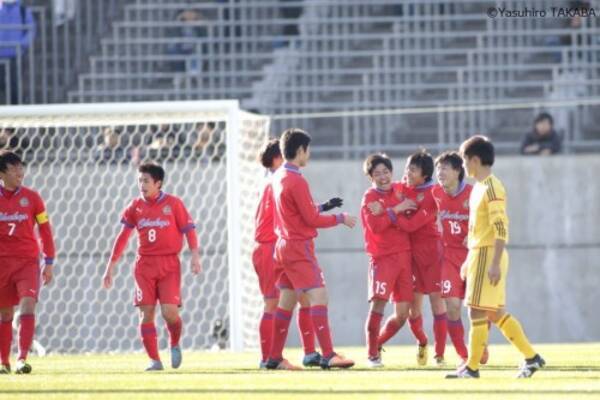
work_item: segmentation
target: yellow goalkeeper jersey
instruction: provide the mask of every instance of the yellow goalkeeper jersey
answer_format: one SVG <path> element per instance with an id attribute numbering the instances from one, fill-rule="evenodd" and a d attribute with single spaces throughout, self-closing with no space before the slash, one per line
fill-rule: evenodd
<path id="1" fill-rule="evenodd" d="M 500 180 L 493 175 L 489 175 L 484 181 L 475 183 L 469 201 L 470 212 L 469 221 L 468 244 L 469 249 L 473 249 L 490 246 L 494 246 L 495 239 L 501 239 L 508 242 L 508 218 L 506 212 L 506 194 L 505 189 Z"/>

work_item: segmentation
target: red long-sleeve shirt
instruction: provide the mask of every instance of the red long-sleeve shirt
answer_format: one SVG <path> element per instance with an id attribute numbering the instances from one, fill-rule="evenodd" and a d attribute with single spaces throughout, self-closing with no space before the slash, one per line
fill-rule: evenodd
<path id="1" fill-rule="evenodd" d="M 406 219 L 402 216 L 398 216 L 392 211 L 392 207 L 400 203 L 398 198 L 393 190 L 385 191 L 374 188 L 370 188 L 364 193 L 361 205 L 361 219 L 363 227 L 366 251 L 368 255 L 374 258 L 382 256 L 410 250 L 410 240 L 405 225 Z M 380 202 L 385 209 L 384 213 L 377 215 L 373 215 L 367 205 L 373 202 Z"/>
<path id="2" fill-rule="evenodd" d="M 414 187 L 412 187 L 404 182 L 399 182 L 393 184 L 394 190 L 401 192 L 401 201 L 405 198 L 413 200 L 417 205 L 417 211 L 406 211 L 404 215 L 411 223 L 412 227 L 410 235 L 411 246 L 414 248 L 420 245 L 427 245 L 434 241 L 440 240 L 440 233 L 437 224 L 437 206 L 432 194 L 433 182 Z"/>
<path id="3" fill-rule="evenodd" d="M 34 230 L 37 223 L 46 264 L 52 264 L 55 256 L 55 247 L 50 224 L 43 200 L 37 192 L 25 187 L 19 187 L 14 192 L 0 186 L 0 257 L 37 258 L 41 252 Z"/>
<path id="4" fill-rule="evenodd" d="M 331 215 L 320 214 L 318 206 L 314 204 L 308 184 L 296 166 L 290 163 L 286 163 L 277 170 L 273 177 L 272 186 L 275 203 L 275 227 L 276 235 L 285 240 L 308 240 L 317 237 L 317 228 L 323 228 L 335 226 L 343 221 L 343 214 Z"/>
<path id="5" fill-rule="evenodd" d="M 255 241 L 261 243 L 267 243 L 276 241 L 277 237 L 275 233 L 274 222 L 275 203 L 273 195 L 272 185 L 270 181 L 265 184 L 255 216 Z"/>

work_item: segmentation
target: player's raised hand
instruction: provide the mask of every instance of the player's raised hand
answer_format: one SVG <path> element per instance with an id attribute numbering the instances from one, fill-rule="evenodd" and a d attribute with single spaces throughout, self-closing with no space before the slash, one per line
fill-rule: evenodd
<path id="1" fill-rule="evenodd" d="M 353 228 L 356 224 L 357 220 L 357 218 L 346 213 L 343 213 L 343 224 L 349 227 L 349 228 Z"/>
<path id="2" fill-rule="evenodd" d="M 339 198 L 340 197 L 335 197 L 322 204 L 321 207 L 322 211 L 328 211 L 332 209 L 337 207 L 341 207 L 343 204 L 343 199 Z"/>
<path id="3" fill-rule="evenodd" d="M 45 286 L 51 283 L 53 276 L 53 265 L 51 264 L 45 264 L 42 270 L 42 281 L 44 286 Z"/>
<path id="4" fill-rule="evenodd" d="M 202 272 L 202 270 L 199 253 L 198 252 L 194 252 L 192 253 L 191 266 L 191 270 L 194 275 L 196 275 Z"/>
<path id="5" fill-rule="evenodd" d="M 381 202 L 377 201 L 373 201 L 375 202 L 368 203 L 367 206 L 367 207 L 371 213 L 371 214 L 376 216 L 381 214 L 384 210 L 384 208 Z"/>
<path id="6" fill-rule="evenodd" d="M 490 280 L 490 282 L 492 286 L 496 286 L 499 282 L 501 278 L 501 272 L 499 264 L 494 263 L 493 262 L 488 271 L 488 276 Z"/>

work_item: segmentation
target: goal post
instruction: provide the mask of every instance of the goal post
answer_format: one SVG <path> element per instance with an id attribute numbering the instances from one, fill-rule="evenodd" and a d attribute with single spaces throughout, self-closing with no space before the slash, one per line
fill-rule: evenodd
<path id="1" fill-rule="evenodd" d="M 68 353 L 140 350 L 137 340 L 137 317 L 132 303 L 134 286 L 132 266 L 135 259 L 135 246 L 132 239 L 115 272 L 115 284 L 109 292 L 100 288 L 102 271 L 111 251 L 112 242 L 120 228 L 120 213 L 131 199 L 137 195 L 136 166 L 145 161 L 159 162 L 166 170 L 165 191 L 181 197 L 196 221 L 200 243 L 203 272 L 197 278 L 190 273 L 190 256 L 185 245 L 182 254 L 182 315 L 185 325 L 182 345 L 187 348 L 199 349 L 226 344 L 235 352 L 258 346 L 257 324 L 262 310 L 262 300 L 251 261 L 255 209 L 264 172 L 257 160 L 257 153 L 268 137 L 270 118 L 240 110 L 238 100 L 194 101 L 77 104 L 0 107 L 0 148 L 12 148 L 28 163 L 25 184 L 40 192 L 45 201 L 54 228 L 58 254 L 54 283 L 40 292 L 37 339 L 51 351 Z M 167 338 L 162 321 L 157 321 L 161 347 L 166 347 Z"/>

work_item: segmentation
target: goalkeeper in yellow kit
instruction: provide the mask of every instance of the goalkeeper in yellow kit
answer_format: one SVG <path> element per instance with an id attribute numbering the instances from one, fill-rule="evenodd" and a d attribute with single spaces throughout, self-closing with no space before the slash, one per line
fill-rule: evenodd
<path id="1" fill-rule="evenodd" d="M 506 212 L 506 192 L 500 180 L 492 174 L 492 166 L 494 162 L 494 147 L 490 140 L 483 136 L 473 136 L 462 144 L 460 150 L 468 175 L 476 180 L 469 199 L 470 210 L 468 240 L 468 256 L 461 270 L 461 275 L 467 281 L 465 302 L 468 307 L 471 324 L 469 342 L 469 355 L 467 363 L 461 366 L 456 373 L 447 376 L 447 378 L 479 378 L 479 363 L 488 339 L 488 320 L 495 324 L 503 334 L 525 357 L 525 361 L 521 366 L 517 378 L 528 378 L 545 365 L 545 361 L 534 351 L 519 322 L 515 317 L 505 311 L 505 290 L 508 267 L 508 254 L 505 248 L 508 238 L 508 220 Z"/>

